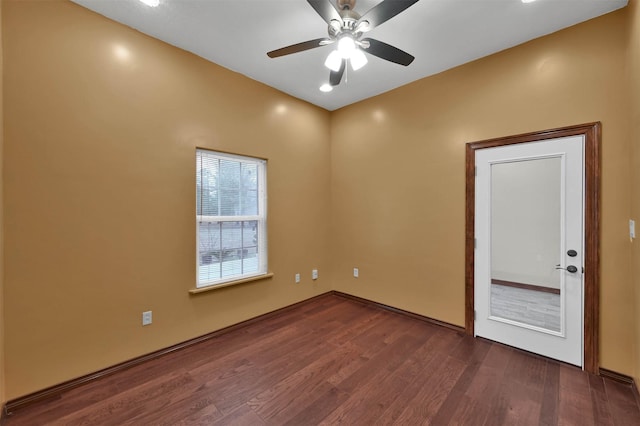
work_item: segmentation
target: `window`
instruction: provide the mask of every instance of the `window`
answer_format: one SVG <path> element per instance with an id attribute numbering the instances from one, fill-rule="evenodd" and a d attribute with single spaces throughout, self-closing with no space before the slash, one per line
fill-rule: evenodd
<path id="1" fill-rule="evenodd" d="M 197 287 L 214 286 L 233 281 L 267 274 L 266 214 L 266 160 L 233 155 L 198 149 L 196 153 L 196 192 L 197 248 Z"/>

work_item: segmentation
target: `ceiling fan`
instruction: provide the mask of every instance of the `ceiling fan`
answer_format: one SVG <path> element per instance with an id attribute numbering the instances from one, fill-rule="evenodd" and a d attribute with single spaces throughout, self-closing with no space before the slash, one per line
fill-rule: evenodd
<path id="1" fill-rule="evenodd" d="M 314 9 L 328 23 L 328 37 L 320 38 L 299 43 L 268 52 L 269 58 L 274 58 L 300 52 L 314 48 L 337 43 L 337 49 L 331 52 L 324 64 L 331 70 L 330 77 L 330 86 L 339 86 L 349 61 L 353 70 L 358 70 L 368 62 L 364 52 L 406 67 L 414 60 L 413 56 L 395 47 L 372 38 L 362 38 L 363 34 L 397 15 L 419 0 L 384 0 L 369 10 L 363 16 L 354 11 L 356 0 L 336 0 L 335 7 L 331 0 L 306 0 Z"/>

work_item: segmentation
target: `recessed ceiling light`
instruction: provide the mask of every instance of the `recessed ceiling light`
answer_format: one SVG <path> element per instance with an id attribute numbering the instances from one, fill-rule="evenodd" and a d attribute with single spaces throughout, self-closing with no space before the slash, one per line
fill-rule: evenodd
<path id="1" fill-rule="evenodd" d="M 138 0 L 140 1 L 148 6 L 153 7 L 154 7 L 158 6 L 160 1 L 158 0 Z"/>
<path id="2" fill-rule="evenodd" d="M 319 90 L 326 93 L 326 92 L 330 92 L 333 90 L 333 86 L 327 83 L 326 83 L 321 86 L 320 86 Z"/>

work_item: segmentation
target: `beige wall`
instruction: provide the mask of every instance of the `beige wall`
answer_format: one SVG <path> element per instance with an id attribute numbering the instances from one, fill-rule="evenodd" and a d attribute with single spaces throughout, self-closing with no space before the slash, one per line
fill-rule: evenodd
<path id="1" fill-rule="evenodd" d="M 635 291 L 635 343 L 633 352 L 634 358 L 634 377 L 637 385 L 640 385 L 640 81 L 638 77 L 640 73 L 640 6 L 638 0 L 631 0 L 629 6 L 630 30 L 629 34 L 630 46 L 630 64 L 629 71 L 631 103 L 631 136 L 632 154 L 631 159 L 632 163 L 631 167 L 633 175 L 631 198 L 632 204 L 632 212 L 631 217 L 636 221 L 637 237 L 632 245 L 633 251 L 633 275 Z"/>
<path id="2" fill-rule="evenodd" d="M 406 86 L 388 93 L 337 111 L 332 117 L 333 282 L 336 289 L 458 325 L 464 325 L 465 143 L 485 139 L 595 121 L 603 122 L 603 141 L 601 365 L 625 374 L 634 372 L 631 348 L 633 339 L 634 304 L 627 222 L 629 217 L 631 185 L 626 36 L 627 10 L 622 10 Z M 352 278 L 352 267 L 360 267 L 360 279 Z"/>
<path id="3" fill-rule="evenodd" d="M 4 3 L 5 79 L 5 208 L 6 394 L 8 400 L 220 328 L 331 290 L 328 249 L 330 205 L 330 176 L 329 113 L 120 25 L 67 1 L 10 1 Z M 195 286 L 195 146 L 268 158 L 269 262 L 275 278 L 192 296 L 187 291 Z M 141 312 L 153 309 L 153 325 L 141 327 Z M 319 268 L 320 280 L 311 283 L 311 268 Z M 302 284 L 293 283 L 297 271 L 303 275 Z"/>

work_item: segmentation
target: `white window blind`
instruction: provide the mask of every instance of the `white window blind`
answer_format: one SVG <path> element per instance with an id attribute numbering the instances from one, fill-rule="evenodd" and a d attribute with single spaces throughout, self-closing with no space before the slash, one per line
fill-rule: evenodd
<path id="1" fill-rule="evenodd" d="M 266 207 L 266 160 L 233 155 L 198 149 L 196 153 L 196 192 L 197 248 L 197 287 L 213 286 L 236 280 L 267 274 Z"/>

